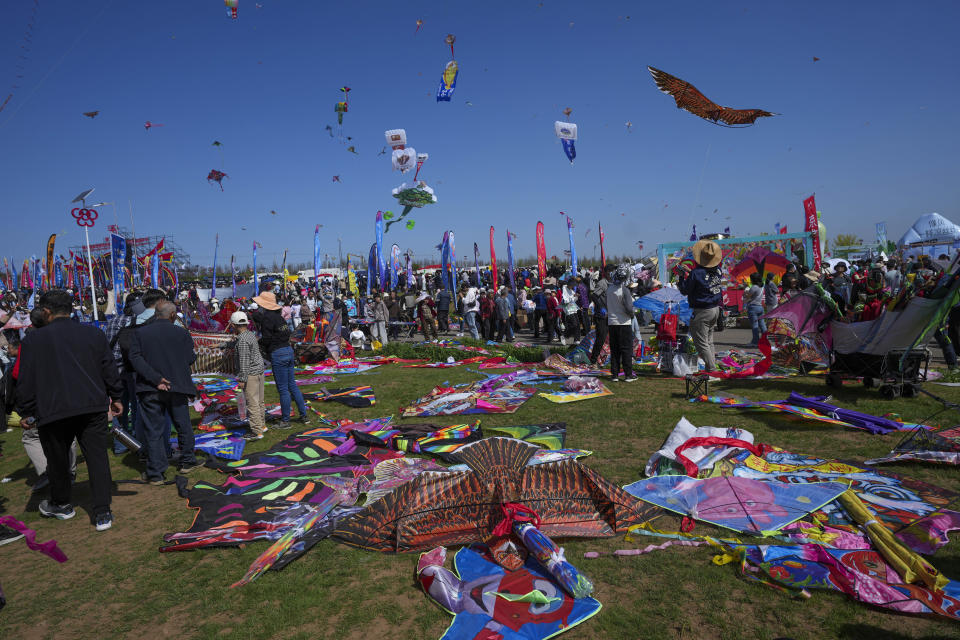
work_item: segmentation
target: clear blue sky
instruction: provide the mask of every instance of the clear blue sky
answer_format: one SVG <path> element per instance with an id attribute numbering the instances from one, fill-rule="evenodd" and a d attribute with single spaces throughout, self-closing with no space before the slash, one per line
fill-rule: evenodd
<path id="1" fill-rule="evenodd" d="M 171 234 L 199 263 L 210 263 L 215 232 L 221 235 L 221 254 L 248 260 L 252 240 L 260 241 L 265 262 L 289 247 L 292 261 L 310 260 L 314 224 L 324 224 L 324 251 L 336 255 L 339 235 L 345 251 L 367 252 L 377 209 L 400 211 L 389 192 L 403 180 L 380 151 L 385 129 L 406 128 L 410 145 L 431 155 L 421 175 L 435 189 L 440 202 L 417 212 L 415 230 L 395 225 L 385 240 L 428 256 L 446 228 L 455 231 L 461 256 L 477 241 L 486 258 L 488 226 L 496 225 L 498 254 L 505 255 L 505 229 L 515 231 L 518 255 L 532 255 L 536 220 L 545 221 L 548 254 L 560 254 L 567 244 L 561 209 L 575 218 L 578 254 L 593 255 L 598 220 L 605 228 L 609 254 L 686 238 L 694 222 L 702 233 L 730 226 L 738 236 L 772 230 L 775 222 L 802 229 L 802 199 L 814 191 L 831 239 L 839 232 L 873 238 L 875 222 L 884 220 L 894 240 L 921 214 L 932 211 L 960 220 L 960 128 L 957 124 L 960 4 L 953 2 L 664 3 L 543 1 L 427 2 L 264 0 L 240 0 L 239 21 L 228 20 L 222 0 L 41 0 L 21 80 L 14 78 L 32 0 L 5 0 L 0 6 L 0 102 L 19 83 L 0 118 L 0 171 L 4 209 L 0 254 L 17 260 L 42 251 L 49 233 L 66 231 L 61 247 L 82 237 L 69 217 L 70 198 L 95 185 L 94 201 L 116 201 L 122 224 L 129 224 L 128 201 L 132 201 L 138 234 Z M 717 103 L 738 108 L 759 107 L 784 114 L 741 130 L 720 128 L 682 111 L 656 89 L 645 65 L 658 67 L 691 82 Z M 443 39 L 455 33 L 460 75 L 452 103 L 436 103 L 435 90 L 450 53 Z M 326 133 L 342 84 L 353 88 L 343 128 L 360 154 L 354 155 Z M 552 128 L 566 106 L 580 129 L 575 166 L 568 164 Z M 224 192 L 204 179 L 222 164 L 214 140 L 223 142 Z M 145 120 L 167 125 L 145 132 Z M 100 221 L 112 222 L 113 210 L 107 206 Z M 81 113 L 100 110 L 93 121 Z"/>

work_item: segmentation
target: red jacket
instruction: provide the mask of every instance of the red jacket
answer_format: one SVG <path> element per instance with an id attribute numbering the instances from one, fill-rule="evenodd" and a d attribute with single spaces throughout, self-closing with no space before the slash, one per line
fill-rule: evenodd
<path id="1" fill-rule="evenodd" d="M 556 295 L 547 295 L 547 309 L 550 317 L 555 318 L 559 318 L 561 315 L 561 308 L 560 303 Z"/>

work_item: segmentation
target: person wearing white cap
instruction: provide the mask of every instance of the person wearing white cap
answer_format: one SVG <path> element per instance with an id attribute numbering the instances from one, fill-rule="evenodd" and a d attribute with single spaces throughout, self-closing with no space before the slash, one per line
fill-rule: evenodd
<path id="1" fill-rule="evenodd" d="M 230 325 L 238 335 L 236 346 L 237 368 L 237 379 L 239 383 L 239 389 L 243 392 L 249 417 L 250 434 L 244 437 L 248 440 L 261 440 L 266 430 L 264 400 L 264 363 L 256 337 L 249 329 L 249 320 L 245 312 L 238 311 L 231 314 Z"/>

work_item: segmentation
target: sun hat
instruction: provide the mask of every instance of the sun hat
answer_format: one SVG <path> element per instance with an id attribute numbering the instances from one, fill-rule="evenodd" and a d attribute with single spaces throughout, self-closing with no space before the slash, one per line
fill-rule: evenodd
<path id="1" fill-rule="evenodd" d="M 698 240 L 694 245 L 692 249 L 693 259 L 700 265 L 707 268 L 711 268 L 717 266 L 722 260 L 722 253 L 719 245 L 715 242 L 708 240 Z"/>
<path id="2" fill-rule="evenodd" d="M 241 311 L 237 311 L 232 313 L 230 319 L 230 324 L 235 325 L 248 325 L 249 321 L 245 313 Z"/>
<path id="3" fill-rule="evenodd" d="M 260 307 L 267 310 L 277 310 L 282 308 L 276 301 L 276 297 L 274 293 L 270 291 L 266 291 L 253 298 L 253 301 Z"/>

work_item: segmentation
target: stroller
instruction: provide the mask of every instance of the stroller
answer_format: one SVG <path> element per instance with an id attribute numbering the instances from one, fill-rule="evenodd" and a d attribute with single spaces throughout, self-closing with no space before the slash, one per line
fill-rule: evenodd
<path id="1" fill-rule="evenodd" d="M 833 320 L 833 310 L 827 293 L 818 285 L 813 285 L 767 314 L 767 318 L 782 318 L 789 321 L 799 336 L 816 332 L 830 351 L 830 369 L 826 379 L 827 386 L 839 387 L 844 379 L 861 378 L 865 387 L 879 386 L 880 394 L 887 398 L 914 397 L 919 393 L 919 385 L 926 380 L 931 352 L 925 345 L 953 307 L 960 301 L 960 268 L 953 273 L 944 276 L 927 297 L 912 297 L 898 309 L 885 311 L 875 319 L 862 322 L 846 323 Z"/>

